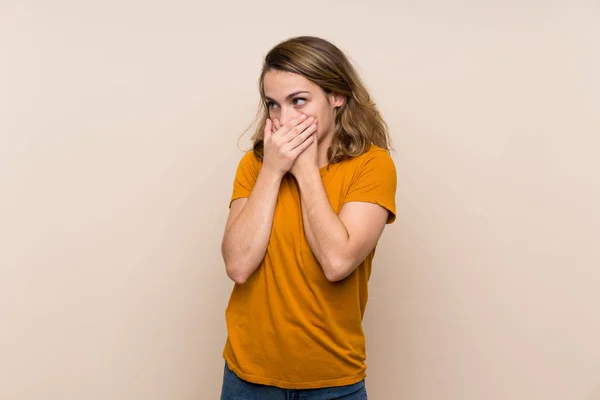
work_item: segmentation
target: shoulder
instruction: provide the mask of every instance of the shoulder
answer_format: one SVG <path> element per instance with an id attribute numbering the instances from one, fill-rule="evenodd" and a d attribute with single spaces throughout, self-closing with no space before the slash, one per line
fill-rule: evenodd
<path id="1" fill-rule="evenodd" d="M 246 152 L 241 158 L 239 162 L 239 169 L 243 169 L 253 171 L 258 171 L 262 163 L 256 156 L 252 150 Z"/>
<path id="2" fill-rule="evenodd" d="M 390 213 L 387 222 L 390 223 L 394 221 L 396 209 L 395 204 L 395 197 L 397 182 L 396 169 L 392 158 L 387 150 L 373 145 L 364 153 L 348 161 L 354 165 L 349 172 L 350 176 L 348 190 L 345 200 L 345 202 L 366 202 L 375 203 L 387 209 Z"/>
<path id="3" fill-rule="evenodd" d="M 368 150 L 358 157 L 362 157 L 367 160 L 374 160 L 372 159 L 381 160 L 387 160 L 392 161 L 392 160 L 391 156 L 388 150 L 384 149 L 373 144 L 372 144 Z"/>
<path id="4" fill-rule="evenodd" d="M 249 187 L 253 185 L 257 178 L 261 168 L 262 164 L 252 151 L 248 151 L 243 155 L 239 161 L 235 177 L 236 182 L 240 184 L 245 185 Z"/>
<path id="5" fill-rule="evenodd" d="M 260 160 L 255 155 L 254 151 L 250 150 L 244 153 L 244 154 L 241 158 L 240 163 L 258 165 L 260 164 Z"/>
<path id="6" fill-rule="evenodd" d="M 388 150 L 372 144 L 369 149 L 365 152 L 346 161 L 348 165 L 353 167 L 356 171 L 367 170 L 378 170 L 385 173 L 395 173 L 395 164 Z"/>

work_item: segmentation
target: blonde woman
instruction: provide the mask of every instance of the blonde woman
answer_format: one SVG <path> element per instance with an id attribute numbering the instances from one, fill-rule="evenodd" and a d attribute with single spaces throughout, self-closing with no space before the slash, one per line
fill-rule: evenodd
<path id="1" fill-rule="evenodd" d="M 395 220 L 396 169 L 389 153 L 391 147 L 386 125 L 355 70 L 341 50 L 325 39 L 304 36 L 289 39 L 277 45 L 266 55 L 259 83 L 262 104 L 253 138 L 253 149 L 241 159 L 235 176 L 229 214 L 222 243 L 222 252 L 227 274 L 235 283 L 226 312 L 228 336 L 224 351 L 225 366 L 221 400 L 343 399 L 352 400 L 367 399 L 365 338 L 362 327 L 375 248 L 386 224 Z"/>

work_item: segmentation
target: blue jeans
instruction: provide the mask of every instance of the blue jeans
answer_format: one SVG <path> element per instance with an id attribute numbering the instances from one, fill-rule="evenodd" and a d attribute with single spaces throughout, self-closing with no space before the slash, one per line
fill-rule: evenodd
<path id="1" fill-rule="evenodd" d="M 284 389 L 276 387 L 251 383 L 241 379 L 231 371 L 225 363 L 221 400 L 367 400 L 367 394 L 364 380 L 354 384 L 345 386 L 316 389 Z"/>

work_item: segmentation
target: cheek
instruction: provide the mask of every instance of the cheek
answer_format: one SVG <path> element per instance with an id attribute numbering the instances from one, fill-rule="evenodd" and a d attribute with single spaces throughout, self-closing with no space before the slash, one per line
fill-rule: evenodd
<path id="1" fill-rule="evenodd" d="M 326 115 L 320 115 L 320 116 L 316 118 L 318 122 L 318 136 L 321 137 L 325 135 L 331 131 L 333 127 L 332 124 L 332 120 Z"/>
<path id="2" fill-rule="evenodd" d="M 279 110 L 277 109 L 270 109 L 269 108 L 268 113 L 269 118 L 276 118 L 278 116 L 279 112 Z"/>

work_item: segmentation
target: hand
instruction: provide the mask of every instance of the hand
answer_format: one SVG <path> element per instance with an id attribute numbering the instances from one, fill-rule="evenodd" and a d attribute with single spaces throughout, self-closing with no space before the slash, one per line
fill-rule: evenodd
<path id="1" fill-rule="evenodd" d="M 314 139 L 297 157 L 289 171 L 293 175 L 298 179 L 298 178 L 312 169 L 314 170 L 318 170 L 318 151 L 317 130 L 317 121 L 314 121 L 313 125 L 308 129 L 312 128 Z M 273 122 L 276 130 L 282 127 L 276 118 Z"/>
<path id="2" fill-rule="evenodd" d="M 282 126 L 277 123 L 278 127 L 274 130 L 274 123 L 269 119 L 266 120 L 264 135 L 264 144 L 263 167 L 281 176 L 285 175 L 292 167 L 298 156 L 317 139 L 312 135 L 316 130 L 312 120 L 304 115 L 300 115 Z"/>

